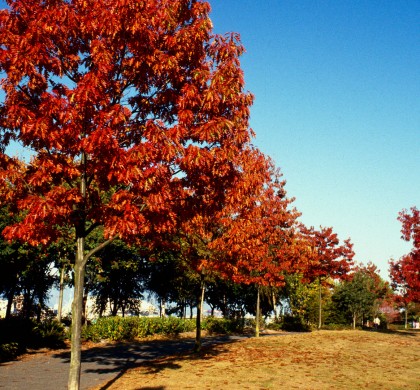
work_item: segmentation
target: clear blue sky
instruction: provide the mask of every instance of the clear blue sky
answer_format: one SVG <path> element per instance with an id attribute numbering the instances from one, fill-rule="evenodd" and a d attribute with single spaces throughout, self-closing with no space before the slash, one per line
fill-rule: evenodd
<path id="1" fill-rule="evenodd" d="M 217 33 L 238 32 L 247 51 L 242 60 L 248 90 L 255 95 L 251 124 L 257 135 L 255 142 L 264 152 L 272 157 L 283 172 L 289 195 L 296 198 L 295 206 L 303 213 L 301 220 L 309 226 L 332 226 L 342 239 L 350 237 L 354 243 L 357 261 L 365 263 L 371 261 L 380 267 L 382 276 L 387 276 L 388 261 L 391 257 L 398 258 L 409 251 L 410 246 L 400 239 L 400 225 L 396 218 L 401 209 L 420 204 L 420 0 L 381 1 L 251 0 L 210 0 L 214 28 Z"/>
<path id="2" fill-rule="evenodd" d="M 342 239 L 350 237 L 354 243 L 357 261 L 365 263 L 371 261 L 377 265 L 384 277 L 388 275 L 388 261 L 391 257 L 398 258 L 409 251 L 410 245 L 400 240 L 400 225 L 396 218 L 401 209 L 420 205 L 420 1 L 382 1 L 212 0 L 212 16 L 215 32 L 238 32 L 247 51 L 242 60 L 248 90 L 255 95 L 255 102 L 251 112 L 251 124 L 257 135 L 255 142 L 260 149 L 273 158 L 284 174 L 289 195 L 296 197 L 295 205 L 302 213 L 301 221 L 310 226 L 332 226 Z"/>

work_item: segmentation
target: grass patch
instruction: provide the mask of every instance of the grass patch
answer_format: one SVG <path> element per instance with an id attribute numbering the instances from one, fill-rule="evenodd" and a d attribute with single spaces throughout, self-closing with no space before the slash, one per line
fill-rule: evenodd
<path id="1" fill-rule="evenodd" d="M 228 388 L 233 389 L 355 389 L 365 388 L 388 389 L 420 389 L 420 331 L 379 332 L 356 330 L 343 330 L 341 331 L 318 331 L 310 333 L 290 334 L 247 339 L 243 341 L 217 345 L 203 349 L 199 354 L 195 354 L 164 358 L 143 364 L 126 372 L 119 378 L 98 388 L 114 390 L 119 389 L 200 389 Z"/>

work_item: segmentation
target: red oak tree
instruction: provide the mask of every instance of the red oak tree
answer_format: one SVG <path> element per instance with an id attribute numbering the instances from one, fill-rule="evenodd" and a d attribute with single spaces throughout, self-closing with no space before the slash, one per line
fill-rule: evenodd
<path id="1" fill-rule="evenodd" d="M 16 201 L 16 211 L 22 211 L 22 221 L 5 229 L 3 233 L 7 239 L 19 239 L 34 244 L 46 244 L 60 237 L 60 227 L 72 226 L 77 247 L 74 275 L 75 288 L 72 310 L 72 331 L 69 388 L 78 389 L 80 379 L 80 340 L 84 270 L 90 257 L 117 237 L 127 241 L 135 241 L 146 234 L 152 237 L 175 230 L 179 219 L 193 216 L 197 206 L 206 201 L 216 211 L 237 174 L 235 161 L 241 149 L 250 139 L 248 120 L 252 96 L 243 90 L 244 84 L 239 58 L 243 50 L 236 35 L 223 36 L 213 35 L 208 3 L 194 0 L 8 0 L 9 9 L 0 10 L 0 58 L 1 84 L 5 95 L 0 107 L 0 140 L 1 152 L 12 138 L 33 151 L 30 163 L 23 164 L 0 153 L 0 179 L 2 183 L 2 202 Z M 86 248 L 85 239 L 96 229 L 103 229 L 103 242 L 92 248 Z"/>
<path id="2" fill-rule="evenodd" d="M 407 315 L 407 305 L 413 302 L 420 302 L 420 212 L 416 207 L 412 207 L 410 211 L 404 210 L 399 213 L 398 219 L 402 224 L 401 232 L 402 238 L 406 241 L 412 241 L 413 245 L 411 252 L 403 256 L 397 261 L 390 261 L 390 276 L 393 288 L 399 291 L 399 301 L 405 306 Z"/>
<path id="3" fill-rule="evenodd" d="M 320 227 L 320 230 L 315 230 L 314 227 L 308 228 L 302 226 L 300 230 L 304 238 L 306 249 L 307 249 L 302 271 L 306 280 L 313 281 L 318 280 L 319 284 L 319 318 L 318 327 L 321 328 L 322 324 L 322 282 L 329 278 L 343 278 L 349 272 L 352 265 L 352 260 L 354 256 L 353 246 L 348 238 L 341 246 L 338 236 L 331 227 L 326 228 Z"/>
<path id="4" fill-rule="evenodd" d="M 290 270 L 297 254 L 295 233 L 296 221 L 299 214 L 296 210 L 288 208 L 293 200 L 287 198 L 280 172 L 275 167 L 272 161 L 257 150 L 250 150 L 244 155 L 243 178 L 236 186 L 232 194 L 232 203 L 227 205 L 222 212 L 220 235 L 212 241 L 211 246 L 224 261 L 211 264 L 223 275 L 237 283 L 253 284 L 258 287 L 257 302 L 257 322 L 256 335 L 259 335 L 259 300 L 260 286 L 282 286 L 284 273 Z"/>

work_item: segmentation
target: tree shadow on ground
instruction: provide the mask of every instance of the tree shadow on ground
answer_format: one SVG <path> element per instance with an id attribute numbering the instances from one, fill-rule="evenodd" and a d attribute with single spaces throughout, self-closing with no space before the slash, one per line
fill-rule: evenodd
<path id="1" fill-rule="evenodd" d="M 142 368 L 144 375 L 155 375 L 160 373 L 165 370 L 174 370 L 179 369 L 183 366 L 180 363 L 184 361 L 201 361 L 199 362 L 210 360 L 217 356 L 227 353 L 228 349 L 223 347 L 224 345 L 240 341 L 240 338 L 224 341 L 222 346 L 220 342 L 205 346 L 198 352 L 188 351 L 184 353 L 180 353 L 151 360 L 139 362 L 123 369 L 116 377 L 104 384 L 98 389 L 102 390 L 106 390 L 120 378 L 125 375 L 128 370 L 131 369 Z M 166 387 L 139 387 L 135 390 L 162 390 Z"/>

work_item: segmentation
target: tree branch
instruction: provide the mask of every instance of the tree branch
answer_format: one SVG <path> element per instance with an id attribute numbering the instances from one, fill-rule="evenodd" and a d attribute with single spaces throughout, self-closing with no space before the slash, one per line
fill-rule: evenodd
<path id="1" fill-rule="evenodd" d="M 88 259 L 96 253 L 111 243 L 117 238 L 117 234 L 106 241 L 89 251 L 84 257 L 83 262 L 83 266 L 87 263 Z"/>

